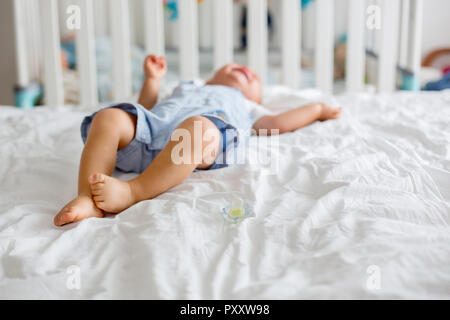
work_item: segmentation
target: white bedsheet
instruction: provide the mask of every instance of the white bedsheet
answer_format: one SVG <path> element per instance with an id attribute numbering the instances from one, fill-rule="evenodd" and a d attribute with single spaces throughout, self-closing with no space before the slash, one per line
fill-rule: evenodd
<path id="1" fill-rule="evenodd" d="M 53 225 L 53 216 L 76 192 L 77 168 L 82 146 L 78 127 L 86 109 L 62 107 L 56 109 L 42 108 L 27 112 L 0 106 L 0 298 L 165 298 L 297 299 L 307 298 L 450 298 L 450 92 L 433 94 L 350 95 L 326 99 L 345 107 L 341 120 L 314 124 L 299 131 L 280 137 L 279 167 L 275 175 L 266 174 L 255 165 L 192 174 L 184 183 L 153 200 L 143 202 L 118 215 L 100 219 L 91 219 L 59 228 Z M 275 86 L 266 92 L 266 102 L 274 109 L 281 105 L 295 106 L 305 101 L 324 98 L 314 91 L 294 92 Z M 238 192 L 251 207 L 254 216 L 236 225 L 224 221 L 219 209 L 229 201 L 233 192 Z M 80 276 L 80 289 L 71 290 L 76 283 L 77 270 Z"/>

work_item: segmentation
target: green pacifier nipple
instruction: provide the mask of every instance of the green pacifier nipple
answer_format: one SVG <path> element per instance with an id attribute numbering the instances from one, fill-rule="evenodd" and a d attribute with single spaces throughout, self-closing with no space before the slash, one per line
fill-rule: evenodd
<path id="1" fill-rule="evenodd" d="M 241 198 L 234 196 L 232 200 L 231 205 L 229 205 L 222 209 L 222 213 L 226 219 L 234 223 L 236 223 L 244 219 L 249 216 L 250 211 L 249 210 L 244 204 L 244 202 Z"/>

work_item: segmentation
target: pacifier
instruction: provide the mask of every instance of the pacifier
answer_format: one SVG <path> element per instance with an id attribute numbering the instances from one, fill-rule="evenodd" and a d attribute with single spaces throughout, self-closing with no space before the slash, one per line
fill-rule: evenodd
<path id="1" fill-rule="evenodd" d="M 235 196 L 234 195 L 231 204 L 227 205 L 226 207 L 222 208 L 222 214 L 226 220 L 227 220 L 233 223 L 237 223 L 241 221 L 250 216 L 250 211 L 249 207 L 245 205 L 244 201 L 239 197 Z"/>

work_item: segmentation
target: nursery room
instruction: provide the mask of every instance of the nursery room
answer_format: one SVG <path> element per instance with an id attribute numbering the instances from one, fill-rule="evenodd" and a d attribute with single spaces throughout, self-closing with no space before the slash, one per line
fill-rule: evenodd
<path id="1" fill-rule="evenodd" d="M 0 262 L 0 299 L 86 300 L 123 299 L 185 300 L 240 300 L 368 300 L 450 299 L 450 19 L 450 0 L 8 0 L 0 2 Z M 175 308 L 175 316 L 189 309 Z"/>

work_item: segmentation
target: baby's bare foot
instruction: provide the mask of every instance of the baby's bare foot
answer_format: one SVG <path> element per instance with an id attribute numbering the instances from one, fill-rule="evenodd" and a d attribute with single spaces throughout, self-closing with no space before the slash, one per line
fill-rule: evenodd
<path id="1" fill-rule="evenodd" d="M 340 108 L 332 107 L 323 103 L 320 105 L 322 106 L 322 110 L 321 115 L 319 119 L 320 121 L 324 121 L 328 120 L 335 119 L 339 118 L 342 108 Z"/>
<path id="2" fill-rule="evenodd" d="M 86 218 L 95 217 L 101 218 L 104 216 L 103 211 L 96 206 L 93 200 L 90 196 L 79 196 L 70 202 L 55 216 L 54 220 L 55 226 L 62 226 L 62 225 L 82 220 Z"/>
<path id="3" fill-rule="evenodd" d="M 136 203 L 130 184 L 108 176 L 103 174 L 96 173 L 89 177 L 89 182 L 94 201 L 97 207 L 106 212 L 113 213 L 119 213 Z"/>

